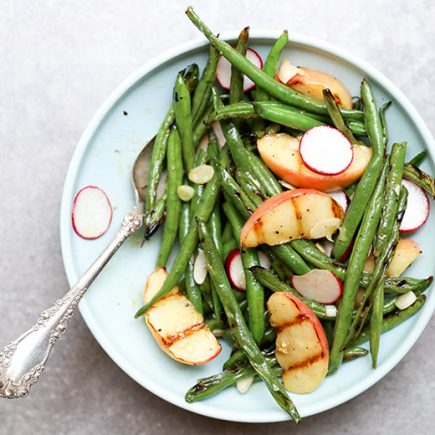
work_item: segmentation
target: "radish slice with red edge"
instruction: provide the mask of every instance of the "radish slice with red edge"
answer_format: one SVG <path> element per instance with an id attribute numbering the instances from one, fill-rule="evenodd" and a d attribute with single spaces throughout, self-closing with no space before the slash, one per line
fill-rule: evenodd
<path id="1" fill-rule="evenodd" d="M 72 214 L 72 225 L 76 234 L 84 239 L 91 240 L 99 238 L 106 232 L 110 225 L 112 218 L 112 207 L 108 198 L 104 191 L 95 186 L 86 186 L 79 191 L 76 195 L 73 203 Z"/>
<path id="2" fill-rule="evenodd" d="M 226 269 L 227 275 L 233 287 L 240 291 L 246 291 L 246 280 L 240 253 L 239 249 L 234 249 L 228 254 L 226 262 Z"/>
<path id="3" fill-rule="evenodd" d="M 226 58 L 221 55 L 217 65 L 216 73 L 216 77 L 219 84 L 223 89 L 228 90 L 230 89 L 231 71 L 231 64 Z M 260 56 L 254 49 L 248 48 L 246 54 L 246 58 L 252 62 L 256 66 L 262 70 L 263 64 Z M 243 91 L 247 92 L 251 90 L 255 87 L 255 83 L 250 79 L 246 76 L 244 76 L 243 85 Z"/>
<path id="4" fill-rule="evenodd" d="M 300 155 L 304 165 L 314 172 L 324 175 L 337 175 L 343 172 L 349 167 L 353 160 L 353 147 L 350 141 L 338 130 L 329 126 L 319 126 L 311 129 L 304 133 L 301 139 L 299 147 Z"/>
<path id="5" fill-rule="evenodd" d="M 329 192 L 328 194 L 342 207 L 344 212 L 346 212 L 350 201 L 348 195 L 343 191 L 336 191 L 334 192 Z"/>
<path id="6" fill-rule="evenodd" d="M 411 181 L 403 179 L 402 183 L 406 188 L 408 192 L 407 204 L 403 218 L 400 227 L 400 231 L 404 233 L 415 231 L 421 227 L 426 221 L 429 214 L 430 206 L 428 198 L 424 190 Z"/>
<path id="7" fill-rule="evenodd" d="M 303 275 L 294 275 L 292 278 L 292 286 L 303 296 L 324 304 L 331 304 L 337 301 L 342 296 L 343 285 L 336 275 L 331 271 L 318 269 L 314 269 Z"/>

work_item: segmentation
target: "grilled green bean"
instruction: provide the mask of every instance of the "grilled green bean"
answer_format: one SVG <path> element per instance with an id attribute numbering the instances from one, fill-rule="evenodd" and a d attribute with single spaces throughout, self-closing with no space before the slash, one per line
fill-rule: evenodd
<path id="1" fill-rule="evenodd" d="M 378 285 L 375 292 L 373 305 L 372 312 L 370 320 L 370 351 L 372 359 L 372 364 L 373 368 L 377 368 L 377 359 L 379 350 L 380 340 L 380 336 L 382 332 L 383 313 L 384 299 L 384 285 L 385 277 L 382 277 Z"/>
<path id="2" fill-rule="evenodd" d="M 287 46 L 288 40 L 288 33 L 286 29 L 283 32 L 273 45 L 265 61 L 262 69 L 264 73 L 270 77 L 274 78 L 275 76 L 280 56 L 283 50 Z M 259 87 L 256 90 L 255 100 L 260 101 L 266 101 L 271 99 L 267 91 Z"/>
<path id="3" fill-rule="evenodd" d="M 177 189 L 182 182 L 183 174 L 182 157 L 180 137 L 176 128 L 174 127 L 171 132 L 168 140 L 167 153 L 168 176 L 166 189 L 167 195 L 167 199 L 166 216 L 164 224 L 163 235 L 157 259 L 157 266 L 165 266 L 176 239 L 177 235 L 181 209 L 181 201 L 178 196 Z"/>
<path id="4" fill-rule="evenodd" d="M 372 196 L 369 202 L 351 254 L 347 271 L 344 281 L 343 297 L 338 311 L 335 329 L 334 339 L 330 354 L 329 373 L 335 373 L 342 361 L 343 355 L 343 346 L 348 334 L 348 329 L 352 321 L 352 317 L 356 294 L 359 287 L 360 276 L 363 270 L 379 221 L 382 209 L 385 181 L 387 173 L 387 166 L 384 165 Z"/>
<path id="5" fill-rule="evenodd" d="M 426 300 L 426 296 L 421 294 L 414 303 L 414 304 L 407 308 L 403 310 L 399 310 L 385 317 L 384 317 L 382 325 L 382 333 L 386 332 L 392 329 L 405 321 L 411 317 L 419 311 L 423 306 Z M 370 332 L 370 327 L 366 327 L 363 331 L 350 345 L 351 347 L 360 345 L 369 340 Z"/>
<path id="6" fill-rule="evenodd" d="M 293 294 L 302 300 L 319 318 L 324 319 L 328 319 L 330 320 L 334 318 L 327 315 L 325 305 L 319 303 L 310 299 L 303 297 L 294 289 L 288 284 L 279 279 L 279 278 L 273 271 L 265 269 L 261 267 L 256 266 L 251 268 L 251 270 L 258 281 L 265 287 L 274 292 L 289 292 Z"/>
<path id="7" fill-rule="evenodd" d="M 343 257 L 353 239 L 374 190 L 381 171 L 384 157 L 384 145 L 381 121 L 370 86 L 366 80 L 363 80 L 361 87 L 361 92 L 364 105 L 364 109 L 367 133 L 373 146 L 373 153 L 370 161 L 363 175 L 358 184 L 350 205 L 346 213 L 338 235 L 335 241 L 332 252 L 332 256 L 339 260 Z"/>
<path id="8" fill-rule="evenodd" d="M 426 158 L 428 154 L 428 152 L 427 150 L 423 150 L 412 158 L 408 163 L 409 164 L 413 166 L 418 167 L 423 163 Z"/>
<path id="9" fill-rule="evenodd" d="M 210 44 L 209 53 L 209 57 L 201 78 L 195 90 L 192 100 L 192 122 L 194 127 L 200 122 L 206 111 L 209 103 L 211 93 L 211 89 L 214 84 L 215 80 L 217 63 L 219 58 L 219 52 Z"/>
<path id="10" fill-rule="evenodd" d="M 432 199 L 435 199 L 435 179 L 428 174 L 417 167 L 409 163 L 405 165 L 403 177 L 416 184 L 425 190 L 428 194 L 432 196 Z"/>
<path id="11" fill-rule="evenodd" d="M 338 105 L 334 98 L 332 92 L 328 89 L 324 89 L 323 92 L 324 100 L 330 117 L 333 122 L 334 126 L 346 136 L 349 141 L 353 144 L 362 144 L 358 139 L 356 139 L 351 130 L 346 124 L 343 118 Z"/>
<path id="12" fill-rule="evenodd" d="M 236 103 L 243 100 L 244 96 L 243 88 L 243 84 L 244 78 L 242 73 L 232 65 L 231 67 L 230 88 L 230 104 Z M 249 27 L 245 27 L 240 33 L 236 47 L 237 52 L 241 55 L 245 57 L 248 45 L 249 37 Z"/>
<path id="13" fill-rule="evenodd" d="M 184 166 L 187 173 L 194 167 L 195 151 L 193 140 L 193 132 L 191 108 L 191 99 L 189 90 L 183 77 L 182 73 L 179 73 L 176 80 L 174 91 L 175 120 L 179 130 L 182 146 Z"/>
<path id="14" fill-rule="evenodd" d="M 221 40 L 212 33 L 194 12 L 191 6 L 186 11 L 187 15 L 192 22 L 223 55 L 232 64 L 261 88 L 274 97 L 286 103 L 306 110 L 314 113 L 327 114 L 327 110 L 325 104 L 315 99 L 302 94 L 283 84 L 268 75 L 239 53 L 227 43 Z M 345 119 L 356 119 L 361 120 L 363 117 L 363 113 L 359 111 L 342 109 L 342 112 Z"/>
<path id="15" fill-rule="evenodd" d="M 135 316 L 137 318 L 141 316 L 157 301 L 171 291 L 184 273 L 189 261 L 195 250 L 198 244 L 198 234 L 194 219 L 191 223 L 188 233 L 184 238 L 173 264 L 163 285 L 157 294 L 153 297 L 151 301 L 138 310 Z M 197 208 L 194 218 L 198 218 L 203 221 L 207 221 L 214 208 L 220 189 L 220 183 L 218 178 L 215 176 L 207 183 L 205 191 Z"/>
<path id="16" fill-rule="evenodd" d="M 243 315 L 235 299 L 230 285 L 226 276 L 225 270 L 218 252 L 212 240 L 207 233 L 206 225 L 199 218 L 197 221 L 200 241 L 206 256 L 209 267 L 210 277 L 215 284 L 224 308 L 231 330 L 235 337 L 239 345 L 245 352 L 252 366 L 266 385 L 270 392 L 277 402 L 292 418 L 296 423 L 301 419 L 292 401 L 288 396 L 286 391 L 277 378 L 270 365 L 262 354 L 251 334 L 244 320 Z"/>
<path id="17" fill-rule="evenodd" d="M 152 210 L 151 208 L 151 214 L 147 221 L 145 230 L 144 235 L 144 241 L 150 239 L 152 235 L 156 232 L 160 225 L 164 220 L 165 216 L 167 195 L 165 191 L 161 198 L 157 199 L 154 205 Z"/>

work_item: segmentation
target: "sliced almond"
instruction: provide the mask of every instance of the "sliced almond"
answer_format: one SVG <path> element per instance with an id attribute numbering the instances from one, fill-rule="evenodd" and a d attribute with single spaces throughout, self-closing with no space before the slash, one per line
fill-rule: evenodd
<path id="1" fill-rule="evenodd" d="M 212 179 L 212 178 L 214 174 L 214 170 L 212 166 L 208 165 L 199 165 L 191 170 L 188 175 L 189 180 L 194 183 L 197 184 L 205 184 Z"/>
<path id="2" fill-rule="evenodd" d="M 293 77 L 299 73 L 299 68 L 294 65 L 287 59 L 284 59 L 280 66 L 279 70 L 278 71 L 278 77 L 281 82 L 285 84 L 286 83 L 292 79 Z"/>
<path id="3" fill-rule="evenodd" d="M 191 186 L 187 185 L 180 185 L 177 190 L 177 194 L 180 199 L 185 202 L 187 202 L 191 200 L 193 198 L 194 194 L 194 190 Z"/>
<path id="4" fill-rule="evenodd" d="M 330 218 L 319 221 L 311 228 L 309 235 L 311 239 L 316 239 L 326 237 L 326 239 L 332 242 L 332 236 L 337 230 L 341 224 L 342 220 L 339 218 Z"/>
<path id="5" fill-rule="evenodd" d="M 244 378 L 237 381 L 236 384 L 237 390 L 240 392 L 238 393 L 244 394 L 248 391 L 252 384 L 253 384 L 254 378 L 253 376 L 249 376 L 249 377 Z"/>
<path id="6" fill-rule="evenodd" d="M 221 149 L 226 143 L 226 139 L 222 130 L 220 123 L 217 121 L 213 123 L 212 122 L 212 127 L 218 141 L 218 144 Z"/>
<path id="7" fill-rule="evenodd" d="M 403 310 L 409 307 L 414 304 L 414 303 L 417 299 L 416 295 L 411 291 L 401 295 L 397 298 L 395 302 L 395 306 L 400 310 Z"/>
<path id="8" fill-rule="evenodd" d="M 199 249 L 198 254 L 196 258 L 194 263 L 193 276 L 196 283 L 200 285 L 203 284 L 206 278 L 208 270 L 205 255 L 203 250 Z"/>

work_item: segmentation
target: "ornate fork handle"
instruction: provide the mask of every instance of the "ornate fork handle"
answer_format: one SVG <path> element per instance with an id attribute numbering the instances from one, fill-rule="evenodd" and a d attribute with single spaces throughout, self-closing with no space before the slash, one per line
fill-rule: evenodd
<path id="1" fill-rule="evenodd" d="M 107 263 L 128 237 L 142 226 L 143 218 L 143 205 L 139 204 L 124 217 L 120 230 L 111 242 L 74 286 L 69 290 L 63 298 L 58 300 L 51 308 L 43 311 L 34 325 L 21 336 L 0 351 L 0 397 L 12 399 L 26 396 L 29 392 L 30 387 L 37 382 L 43 370 L 52 348 L 59 338 L 66 332 L 68 321 L 72 316 L 78 303 L 91 284 Z"/>

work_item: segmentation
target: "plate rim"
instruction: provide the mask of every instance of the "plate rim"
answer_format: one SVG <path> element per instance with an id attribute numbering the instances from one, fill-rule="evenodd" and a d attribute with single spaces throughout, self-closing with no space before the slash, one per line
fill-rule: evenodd
<path id="1" fill-rule="evenodd" d="M 210 43 L 202 36 L 178 45 L 158 55 L 129 75 L 103 102 L 92 117 L 82 134 L 70 160 L 62 193 L 60 216 L 60 229 L 61 249 L 64 267 L 68 282 L 72 286 L 79 278 L 74 266 L 72 253 L 68 241 L 71 201 L 74 194 L 73 185 L 83 157 L 90 141 L 105 117 L 120 98 L 145 76 L 174 58 L 206 46 Z M 84 299 L 79 305 L 80 312 L 86 324 L 96 340 L 114 363 L 141 386 L 164 400 L 185 410 L 205 416 L 228 421 L 251 423 L 270 423 L 290 420 L 284 412 L 269 411 L 252 415 L 245 411 L 224 410 L 208 405 L 204 402 L 189 404 L 175 394 L 170 394 L 161 389 L 159 384 L 143 377 L 143 373 L 128 364 L 128 360 L 121 354 L 116 352 L 93 317 L 90 309 Z M 374 80 L 394 96 L 397 101 L 405 108 L 420 134 L 422 136 L 432 158 L 435 156 L 435 142 L 422 117 L 405 94 L 379 70 L 350 52 L 324 40 L 298 33 L 289 32 L 289 41 L 327 52 L 367 72 L 368 77 Z M 411 331 L 396 352 L 392 355 L 377 369 L 363 381 L 328 399 L 326 406 L 306 405 L 308 412 L 303 412 L 305 417 L 329 410 L 346 402 L 359 395 L 379 381 L 399 363 L 417 341 L 430 319 L 435 308 L 435 294 L 432 290 L 428 296 L 424 307 L 419 313 Z M 264 29 L 255 29 L 250 32 L 251 40 L 275 39 L 282 33 L 278 30 Z M 221 38 L 227 40 L 235 40 L 239 33 L 235 31 L 221 32 Z"/>

